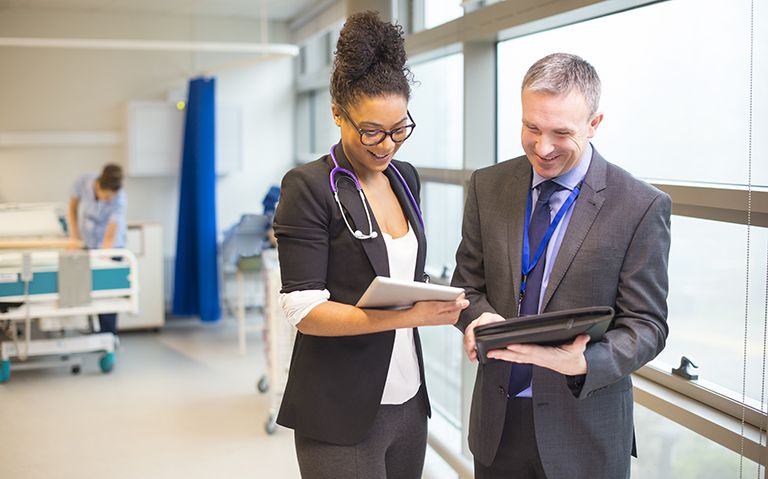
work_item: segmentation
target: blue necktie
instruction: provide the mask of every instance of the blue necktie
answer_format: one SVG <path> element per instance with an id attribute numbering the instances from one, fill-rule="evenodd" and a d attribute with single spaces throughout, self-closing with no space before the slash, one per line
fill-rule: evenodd
<path id="1" fill-rule="evenodd" d="M 551 211 L 549 201 L 555 192 L 564 188 L 553 181 L 549 180 L 539 184 L 539 194 L 529 225 L 528 232 L 530 256 L 533 257 L 541 242 L 551 222 Z M 546 249 L 544 253 L 528 276 L 524 295 L 520 307 L 520 316 L 533 315 L 538 313 L 540 292 L 546 260 Z M 513 397 L 523 391 L 530 385 L 532 376 L 532 366 L 528 364 L 513 364 L 509 380 L 508 396 Z"/>

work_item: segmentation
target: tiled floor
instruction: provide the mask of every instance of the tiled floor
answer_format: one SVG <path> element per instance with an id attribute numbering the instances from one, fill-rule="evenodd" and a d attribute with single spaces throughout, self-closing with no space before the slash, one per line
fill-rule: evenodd
<path id="1" fill-rule="evenodd" d="M 86 356 L 80 375 L 74 376 L 65 368 L 13 372 L 10 381 L 0 387 L 0 478 L 6 479 L 249 478 L 299 479 L 294 453 L 292 432 L 280 427 L 274 435 L 267 435 L 264 427 L 270 408 L 270 396 L 256 392 L 256 382 L 265 371 L 262 335 L 258 332 L 250 333 L 248 355 L 239 356 L 236 323 L 231 318 L 212 324 L 176 319 L 168 322 L 161 332 L 131 332 L 122 334 L 115 369 L 109 374 L 100 373 L 97 355 Z M 438 457 L 429 450 L 424 478 L 455 478 Z"/>
<path id="2" fill-rule="evenodd" d="M 172 320 L 160 333 L 138 332 L 121 334 L 121 346 L 114 371 L 107 375 L 99 372 L 97 356 L 87 357 L 80 376 L 73 376 L 65 369 L 14 371 L 10 381 L 0 387 L 0 478 L 48 478 L 298 478 L 291 432 L 282 428 L 270 437 L 263 430 L 269 407 L 269 396 L 257 393 L 254 383 L 264 371 L 263 350 L 258 332 L 251 335 L 248 356 L 238 355 L 235 323 L 231 320 L 209 325 L 194 320 Z"/>

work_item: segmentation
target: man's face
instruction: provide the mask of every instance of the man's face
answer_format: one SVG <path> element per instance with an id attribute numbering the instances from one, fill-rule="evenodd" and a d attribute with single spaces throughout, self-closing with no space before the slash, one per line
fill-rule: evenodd
<path id="1" fill-rule="evenodd" d="M 579 162 L 589 139 L 593 137 L 603 117 L 601 112 L 590 117 L 590 110 L 584 97 L 581 93 L 574 91 L 564 94 L 556 94 L 532 91 L 525 89 L 522 94 L 522 132 L 521 139 L 523 148 L 534 170 L 543 177 L 549 179 L 557 177 L 573 169 Z"/>

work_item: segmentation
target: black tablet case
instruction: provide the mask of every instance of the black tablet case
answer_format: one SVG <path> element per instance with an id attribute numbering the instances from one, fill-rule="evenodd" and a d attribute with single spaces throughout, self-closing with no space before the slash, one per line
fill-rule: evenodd
<path id="1" fill-rule="evenodd" d="M 476 327 L 475 334 L 477 354 L 481 365 L 489 361 L 486 355 L 489 350 L 504 348 L 509 344 L 530 343 L 542 345 L 558 345 L 570 342 L 577 336 L 581 334 L 588 334 L 592 341 L 599 340 L 608 328 L 614 315 L 614 311 L 611 307 L 603 306 L 579 308 L 509 319 Z"/>

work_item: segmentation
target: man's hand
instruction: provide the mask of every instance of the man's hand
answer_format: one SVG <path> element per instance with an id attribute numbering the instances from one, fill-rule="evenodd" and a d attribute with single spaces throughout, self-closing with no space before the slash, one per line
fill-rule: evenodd
<path id="1" fill-rule="evenodd" d="M 482 314 L 468 325 L 465 330 L 464 339 L 464 349 L 470 361 L 474 361 L 477 360 L 477 356 L 474 331 L 475 327 L 493 322 L 504 321 L 504 318 L 497 314 L 487 312 Z"/>
<path id="2" fill-rule="evenodd" d="M 527 363 L 542 367 L 570 376 L 587 374 L 587 364 L 583 353 L 590 338 L 588 335 L 580 335 L 571 343 L 558 346 L 543 346 L 531 344 L 512 344 L 503 349 L 496 349 L 488 352 L 486 357 L 516 363 Z M 465 349 L 467 343 L 465 333 Z"/>

